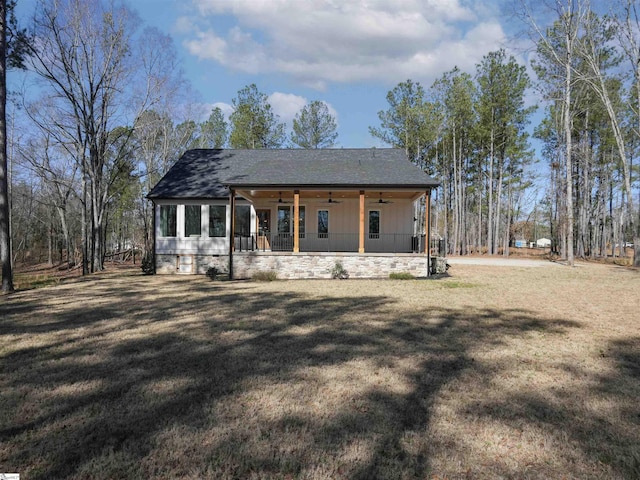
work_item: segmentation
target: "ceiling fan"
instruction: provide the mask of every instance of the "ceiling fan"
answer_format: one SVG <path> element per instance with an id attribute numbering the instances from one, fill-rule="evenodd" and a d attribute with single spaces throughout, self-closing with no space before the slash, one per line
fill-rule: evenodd
<path id="1" fill-rule="evenodd" d="M 333 204 L 337 204 L 342 203 L 341 201 L 332 199 L 332 192 L 329 192 L 329 199 L 320 203 Z"/>
<path id="2" fill-rule="evenodd" d="M 272 200 L 271 203 L 281 204 L 282 205 L 289 204 L 293 203 L 289 200 L 283 200 L 282 198 L 282 194 L 281 192 L 277 192 L 279 193 L 279 197 L 278 200 Z"/>
<path id="3" fill-rule="evenodd" d="M 386 200 L 382 198 L 382 193 L 381 191 L 379 195 L 380 195 L 378 200 L 370 202 L 370 204 L 379 205 L 387 204 L 391 204 L 394 203 L 394 202 L 390 200 Z"/>

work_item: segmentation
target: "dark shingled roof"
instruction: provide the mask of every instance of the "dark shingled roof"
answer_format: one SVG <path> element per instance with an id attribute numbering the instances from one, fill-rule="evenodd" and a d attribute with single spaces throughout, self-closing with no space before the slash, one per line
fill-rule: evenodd
<path id="1" fill-rule="evenodd" d="M 149 199 L 170 198 L 185 198 L 208 199 L 229 197 L 227 186 L 235 188 L 330 188 L 379 188 L 424 189 L 436 187 L 439 183 L 407 160 L 403 149 L 380 149 L 313 149 L 212 150 L 204 149 L 187 151 L 148 194 Z"/>

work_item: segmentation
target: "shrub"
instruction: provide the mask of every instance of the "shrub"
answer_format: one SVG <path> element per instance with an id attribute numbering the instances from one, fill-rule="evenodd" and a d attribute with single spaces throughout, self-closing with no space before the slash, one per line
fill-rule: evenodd
<path id="1" fill-rule="evenodd" d="M 252 275 L 251 279 L 254 281 L 265 282 L 273 281 L 277 280 L 277 273 L 274 271 L 257 271 Z"/>
<path id="2" fill-rule="evenodd" d="M 341 262 L 340 261 L 336 261 L 334 267 L 331 272 L 333 280 L 334 279 L 346 279 L 350 278 L 348 273 L 344 268 Z"/>
<path id="3" fill-rule="evenodd" d="M 142 272 L 147 275 L 150 275 L 154 273 L 154 260 L 153 255 L 151 252 L 147 252 L 142 259 L 141 266 Z"/>
<path id="4" fill-rule="evenodd" d="M 207 269 L 206 274 L 206 276 L 212 280 L 216 280 L 217 275 L 221 273 L 217 266 L 211 266 Z"/>
<path id="5" fill-rule="evenodd" d="M 407 272 L 393 272 L 389 274 L 389 278 L 391 279 L 400 280 L 410 280 L 415 279 L 415 276 Z"/>

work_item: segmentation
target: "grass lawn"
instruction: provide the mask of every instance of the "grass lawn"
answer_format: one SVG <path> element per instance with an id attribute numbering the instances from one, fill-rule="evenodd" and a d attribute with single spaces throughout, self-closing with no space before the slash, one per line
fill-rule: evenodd
<path id="1" fill-rule="evenodd" d="M 535 268 L 453 266 L 449 278 L 429 280 L 337 280 L 254 282 L 214 282 L 204 277 L 142 276 L 135 272 L 118 271 L 0 297 L 0 472 L 21 472 L 21 479 L 205 478 L 414 479 L 503 478 L 640 478 L 640 272 L 622 267 L 586 264 L 573 268 L 554 266 Z"/>

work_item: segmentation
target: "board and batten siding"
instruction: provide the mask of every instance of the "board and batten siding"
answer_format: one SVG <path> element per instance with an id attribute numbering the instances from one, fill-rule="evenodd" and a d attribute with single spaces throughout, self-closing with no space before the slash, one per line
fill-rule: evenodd
<path id="1" fill-rule="evenodd" d="M 332 204 L 302 197 L 299 205 L 305 207 L 306 215 L 306 222 L 305 229 L 307 233 L 317 233 L 317 216 L 319 210 L 329 210 L 329 232 L 339 234 L 359 234 L 359 199 L 340 199 L 338 203 Z M 408 199 L 399 199 L 389 204 L 379 204 L 367 201 L 365 205 L 365 233 L 368 234 L 368 211 L 377 210 L 381 212 L 380 234 L 387 234 L 397 233 L 406 234 L 413 234 L 413 207 L 413 202 Z M 288 206 L 293 210 L 293 203 L 281 204 L 265 202 L 255 202 L 255 209 L 269 209 L 271 212 L 272 232 L 277 232 L 277 216 L 278 206 Z"/>
<path id="2" fill-rule="evenodd" d="M 225 200 L 210 201 L 196 200 L 171 200 L 163 199 L 155 201 L 156 237 L 156 272 L 161 273 L 205 273 L 209 267 L 214 266 L 224 271 L 228 260 L 231 223 L 231 208 Z M 305 207 L 306 217 L 305 231 L 307 235 L 300 239 L 300 248 L 302 252 L 339 251 L 357 252 L 359 231 L 359 199 L 339 199 L 339 203 L 329 205 L 314 198 L 301 198 L 300 205 Z M 396 199 L 392 204 L 377 204 L 371 201 L 365 203 L 365 252 L 383 252 L 410 251 L 413 232 L 414 203 L 408 199 Z M 252 235 L 256 235 L 256 209 L 268 209 L 271 213 L 271 232 L 275 235 L 278 231 L 278 207 L 282 205 L 271 201 L 256 202 L 253 206 L 248 201 L 240 200 L 235 204 L 251 206 L 250 230 Z M 209 237 L 209 205 L 224 205 L 226 213 L 226 229 L 224 237 Z M 162 205 L 176 205 L 176 237 L 162 237 L 161 232 L 160 210 Z M 200 206 L 201 231 L 199 236 L 185 236 L 185 207 L 189 205 Z M 318 214 L 320 210 L 329 210 L 329 238 L 318 238 Z M 368 218 L 371 210 L 380 211 L 380 227 L 379 238 L 369 238 Z M 393 235 L 402 236 L 402 242 L 408 244 L 399 249 L 398 239 Z M 291 208 L 293 213 L 293 204 L 286 204 Z"/>
<path id="3" fill-rule="evenodd" d="M 184 254 L 215 255 L 224 255 L 229 253 L 229 237 L 231 225 L 231 211 L 226 201 L 179 200 L 157 200 L 155 209 L 156 221 L 156 254 L 171 254 L 175 255 Z M 209 237 L 209 205 L 220 205 L 226 207 L 226 231 L 224 237 Z M 160 205 L 177 205 L 176 224 L 176 237 L 163 237 L 161 234 Z M 199 205 L 201 209 L 201 236 L 185 236 L 185 205 Z M 252 226 L 255 222 L 255 212 L 252 208 L 251 214 L 252 218 Z M 238 202 L 238 205 L 249 204 Z"/>
<path id="4" fill-rule="evenodd" d="M 179 200 L 157 200 L 155 209 L 156 221 L 156 254 L 190 254 L 223 255 L 228 254 L 228 241 L 231 225 L 231 214 L 229 205 L 225 201 Z M 395 234 L 410 235 L 413 231 L 413 201 L 399 199 L 390 204 L 378 205 L 369 201 L 365 206 L 365 250 L 380 247 L 388 235 Z M 352 241 L 359 234 L 359 204 L 357 199 L 344 199 L 338 204 L 329 205 L 325 203 L 302 198 L 300 204 L 306 209 L 306 220 L 305 231 L 312 234 L 317 232 L 317 216 L 319 210 L 329 210 L 329 234 L 346 234 L 345 241 Z M 222 205 L 226 207 L 226 231 L 224 237 L 208 237 L 209 219 L 209 205 Z M 177 205 L 175 238 L 161 236 L 160 205 Z M 185 205 L 201 205 L 201 236 L 185 236 Z M 261 202 L 251 207 L 251 233 L 255 235 L 256 223 L 255 209 L 269 209 L 271 213 L 271 232 L 278 233 L 277 218 L 278 204 Z M 368 216 L 371 210 L 380 210 L 380 239 L 369 239 Z M 301 239 L 300 248 L 306 248 L 305 243 L 321 241 L 321 239 Z M 236 205 L 251 205 L 247 202 L 238 201 Z"/>

